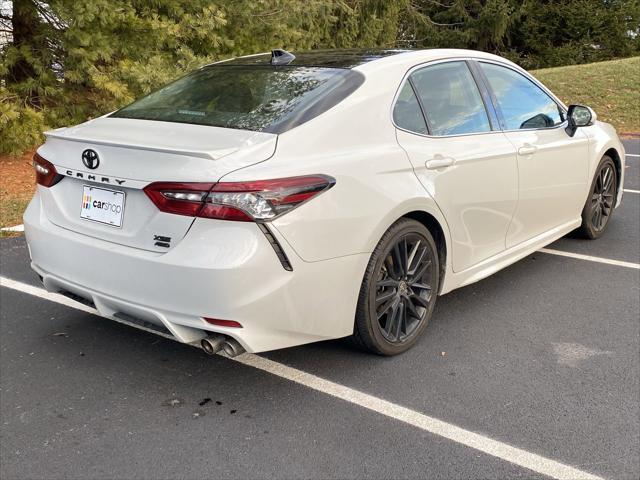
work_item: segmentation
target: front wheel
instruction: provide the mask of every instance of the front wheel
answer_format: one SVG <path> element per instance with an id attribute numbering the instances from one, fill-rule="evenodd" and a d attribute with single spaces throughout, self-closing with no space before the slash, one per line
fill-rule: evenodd
<path id="1" fill-rule="evenodd" d="M 408 219 L 401 219 L 389 228 L 376 247 L 369 262 L 360 291 L 353 338 L 356 345 L 371 352 L 383 355 L 395 355 L 410 349 L 426 327 L 434 309 L 439 283 L 439 264 L 436 246 L 432 236 L 425 226 L 414 220 Z"/>
<path id="2" fill-rule="evenodd" d="M 595 239 L 600 237 L 604 232 L 609 222 L 614 209 L 617 193 L 617 175 L 615 165 L 612 159 L 608 156 L 604 156 L 601 161 L 596 172 L 589 194 L 582 213 L 582 224 L 579 228 L 579 233 L 584 237 L 590 239 Z"/>

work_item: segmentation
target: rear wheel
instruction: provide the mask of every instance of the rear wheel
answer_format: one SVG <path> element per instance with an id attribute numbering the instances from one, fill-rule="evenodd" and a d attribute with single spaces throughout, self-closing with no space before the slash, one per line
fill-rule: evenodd
<path id="1" fill-rule="evenodd" d="M 617 191 L 617 175 L 615 165 L 612 159 L 604 155 L 596 172 L 589 194 L 582 213 L 582 224 L 579 228 L 579 233 L 583 236 L 590 239 L 595 239 L 601 236 L 604 232 L 612 215 L 616 199 Z"/>
<path id="2" fill-rule="evenodd" d="M 439 283 L 439 265 L 436 245 L 429 231 L 419 222 L 409 219 L 401 219 L 389 228 L 376 247 L 369 262 L 360 291 L 353 338 L 355 343 L 363 349 L 382 355 L 396 355 L 409 349 L 416 341 L 427 325 L 434 309 Z"/>

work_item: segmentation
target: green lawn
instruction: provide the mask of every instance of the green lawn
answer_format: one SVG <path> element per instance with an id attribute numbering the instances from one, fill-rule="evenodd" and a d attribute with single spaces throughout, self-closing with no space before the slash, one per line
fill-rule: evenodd
<path id="1" fill-rule="evenodd" d="M 24 198 L 2 195 L 0 198 L 0 227 L 8 227 L 20 224 L 22 223 L 22 215 L 26 207 L 29 202 L 30 198 Z M 16 233 L 0 231 L 0 238 L 8 236 L 13 236 L 17 234 Z"/>
<path id="2" fill-rule="evenodd" d="M 556 94 L 567 105 L 573 103 L 588 105 L 595 110 L 599 119 L 613 124 L 619 133 L 640 133 L 640 57 L 571 66 L 543 69 L 530 72 Z"/>

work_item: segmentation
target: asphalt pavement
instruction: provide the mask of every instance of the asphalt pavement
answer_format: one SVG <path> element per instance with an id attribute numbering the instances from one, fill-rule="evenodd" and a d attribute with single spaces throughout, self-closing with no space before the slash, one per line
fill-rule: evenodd
<path id="1" fill-rule="evenodd" d="M 156 336 L 13 288 L 1 287 L 0 298 L 0 478 L 123 478 L 538 478 L 546 475 L 514 464 L 509 455 L 490 455 L 484 447 L 473 448 L 454 440 L 327 393 L 329 387 L 309 388 L 280 376 Z M 640 263 L 640 193 L 640 157 L 628 156 L 624 203 L 616 212 L 605 235 L 597 241 L 586 241 L 568 236 L 548 248 L 597 258 L 593 261 L 538 252 L 480 282 L 440 297 L 431 324 L 415 348 L 396 358 L 382 358 L 361 353 L 343 339 L 261 354 L 261 358 L 311 374 L 352 390 L 462 429 L 604 478 L 640 478 L 640 269 L 601 263 L 598 258 Z M 38 287 L 40 282 L 30 269 L 23 237 L 0 240 L 0 275 Z M 640 155 L 640 140 L 625 142 L 628 155 Z"/>

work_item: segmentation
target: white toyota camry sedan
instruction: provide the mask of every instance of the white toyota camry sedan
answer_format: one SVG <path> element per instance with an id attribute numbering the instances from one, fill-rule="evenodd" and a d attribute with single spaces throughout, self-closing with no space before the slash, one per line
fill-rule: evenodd
<path id="1" fill-rule="evenodd" d="M 586 106 L 566 105 L 527 72 L 503 58 L 476 51 L 437 49 L 417 51 L 324 51 L 292 53 L 281 50 L 210 64 L 119 110 L 77 126 L 50 131 L 33 159 L 39 186 L 23 218 L 32 264 L 45 287 L 95 307 L 102 315 L 202 347 L 208 353 L 257 352 L 347 336 L 363 349 L 383 355 L 399 354 L 414 345 L 430 321 L 437 296 L 482 279 L 576 229 L 586 238 L 600 237 L 622 197 L 625 151 L 614 130 Z"/>

